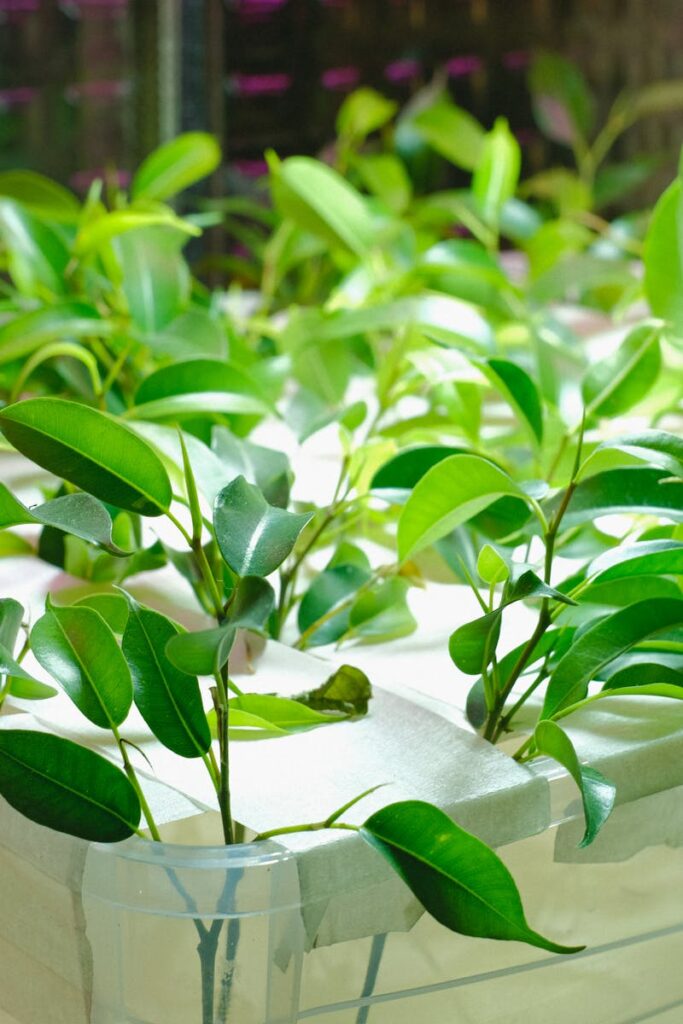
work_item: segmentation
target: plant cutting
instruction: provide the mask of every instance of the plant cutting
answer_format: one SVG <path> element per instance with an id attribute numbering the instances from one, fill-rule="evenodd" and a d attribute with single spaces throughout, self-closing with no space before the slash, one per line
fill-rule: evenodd
<path id="1" fill-rule="evenodd" d="M 10 804 L 40 824 L 90 840 L 112 842 L 147 831 L 154 841 L 161 837 L 131 759 L 125 723 L 133 701 L 153 736 L 180 757 L 201 759 L 215 789 L 226 845 L 237 838 L 231 810 L 230 739 L 242 729 L 273 733 L 328 724 L 336 715 L 315 710 L 309 702 L 244 693 L 229 676 L 228 657 L 238 626 L 262 627 L 273 606 L 273 593 L 266 579 L 288 555 L 309 517 L 268 505 L 259 489 L 238 476 L 217 495 L 210 524 L 206 524 L 191 463 L 181 435 L 189 526 L 173 511 L 171 482 L 158 454 L 126 425 L 95 409 L 53 398 L 37 398 L 11 405 L 0 413 L 0 428 L 15 448 L 77 489 L 70 497 L 80 499 L 80 533 L 111 547 L 111 506 L 150 520 L 166 517 L 182 536 L 213 611 L 213 626 L 198 632 L 183 632 L 171 619 L 139 603 L 125 590 L 61 607 L 48 598 L 44 614 L 33 626 L 24 645 L 91 723 L 111 733 L 120 758 L 120 768 L 95 752 L 55 734 L 8 728 L 0 731 L 0 791 Z M 464 933 L 525 941 L 555 952 L 575 952 L 541 936 L 526 923 L 515 883 L 494 852 L 449 820 L 438 808 L 415 800 L 392 804 L 371 816 L 360 829 L 342 819 L 362 793 L 321 821 L 276 828 L 255 838 L 265 839 L 296 830 L 353 829 L 381 853 L 441 922 Z M 3 693 L 21 692 L 22 681 L 39 687 L 12 653 L 23 610 L 10 600 L 3 605 Z M 330 702 L 348 716 L 367 693 L 360 674 L 347 667 L 332 677 L 341 703 Z M 197 919 L 202 971 L 214 972 L 220 927 L 209 930 Z M 210 675 L 212 709 L 203 706 L 197 675 Z M 203 1021 L 214 1021 L 213 989 L 204 985 Z"/>

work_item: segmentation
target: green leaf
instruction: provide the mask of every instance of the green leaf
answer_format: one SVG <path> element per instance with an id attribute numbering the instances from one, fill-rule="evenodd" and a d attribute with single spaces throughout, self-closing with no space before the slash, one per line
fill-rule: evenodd
<path id="1" fill-rule="evenodd" d="M 567 605 L 575 605 L 576 602 L 560 591 L 543 582 L 533 571 L 527 570 L 510 586 L 506 599 L 506 604 L 536 598 L 556 600 Z"/>
<path id="2" fill-rule="evenodd" d="M 534 382 L 527 372 L 516 364 L 507 360 L 491 359 L 484 363 L 478 364 L 493 385 L 511 405 L 524 425 L 528 427 L 534 440 L 540 444 L 543 440 L 543 410 L 540 395 Z"/>
<path id="3" fill-rule="evenodd" d="M 152 336 L 170 326 L 182 312 L 189 301 L 191 284 L 189 271 L 180 251 L 186 236 L 164 226 L 154 225 L 123 233 L 114 239 L 113 249 L 118 261 L 122 278 L 121 285 L 134 327 L 143 332 L 142 341 L 146 343 L 148 334 Z"/>
<path id="4" fill-rule="evenodd" d="M 199 757 L 207 752 L 211 741 L 209 729 L 196 678 L 178 670 L 166 655 L 167 643 L 179 632 L 174 623 L 160 613 L 139 604 L 127 594 L 129 604 L 129 618 L 123 635 L 122 650 L 130 668 L 133 681 L 135 703 L 150 729 L 159 741 L 179 756 L 190 758 Z"/>
<path id="5" fill-rule="evenodd" d="M 501 583 L 508 579 L 510 572 L 507 562 L 502 557 L 495 548 L 488 544 L 485 544 L 480 551 L 477 560 L 477 571 L 482 580 L 489 585 L 493 585 Z"/>
<path id="6" fill-rule="evenodd" d="M 230 622 L 234 626 L 258 632 L 264 631 L 275 604 L 275 595 L 272 586 L 265 580 L 258 576 L 246 576 L 238 579 L 230 604 L 229 611 Z"/>
<path id="7" fill-rule="evenodd" d="M 604 582 L 644 575 L 683 575 L 683 543 L 664 539 L 637 543 L 633 545 L 618 547 L 599 556 L 589 566 L 588 575 L 594 578 L 594 582 Z"/>
<path id="8" fill-rule="evenodd" d="M 578 523 L 593 520 L 598 516 L 619 512 L 648 513 L 676 521 L 683 521 L 683 483 L 676 481 L 670 482 L 670 475 L 665 471 L 633 467 L 602 472 L 580 482 L 573 494 L 563 520 L 563 526 L 572 526 Z M 557 497 L 546 504 L 547 512 L 552 512 L 558 505 Z"/>
<path id="9" fill-rule="evenodd" d="M 417 624 L 407 603 L 407 593 L 410 588 L 409 582 L 402 577 L 394 576 L 384 581 L 378 586 L 361 593 L 351 607 L 349 615 L 349 630 L 352 636 L 375 642 L 393 639 L 408 635 L 414 631 Z"/>
<path id="10" fill-rule="evenodd" d="M 479 729 L 485 722 L 486 714 L 486 704 L 483 680 L 480 676 L 469 690 L 466 705 L 466 715 L 469 722 L 475 729 Z M 527 662 L 527 669 L 531 667 L 552 650 L 558 639 L 560 630 L 553 630 L 545 633 L 536 645 Z M 526 642 L 516 647 L 501 658 L 498 663 L 498 674 L 503 688 L 526 646 Z"/>
<path id="11" fill-rule="evenodd" d="M 472 181 L 472 192 L 480 205 L 484 218 L 488 223 L 497 224 L 500 212 L 504 204 L 514 196 L 519 178 L 521 163 L 521 152 L 519 144 L 510 130 L 506 118 L 498 117 L 492 130 L 485 136 Z"/>
<path id="12" fill-rule="evenodd" d="M 42 700 L 49 699 L 55 696 L 58 691 L 53 687 L 34 679 L 27 678 L 23 676 L 17 677 L 13 676 L 9 678 L 9 694 L 15 698 L 25 700 Z"/>
<path id="13" fill-rule="evenodd" d="M 611 356 L 592 365 L 583 381 L 582 392 L 588 415 L 593 414 L 606 417 L 618 416 L 632 408 L 646 396 L 659 376 L 661 365 L 660 344 L 661 327 L 644 325 L 631 331 L 615 353 Z"/>
<path id="14" fill-rule="evenodd" d="M 24 669 L 14 658 L 11 652 L 2 644 L 0 644 L 0 676 L 4 675 L 23 680 L 40 687 L 45 686 L 28 673 Z M 56 691 L 52 690 L 52 695 Z"/>
<path id="15" fill-rule="evenodd" d="M 647 652 L 636 652 L 634 660 L 610 675 L 603 686 L 603 690 L 614 690 L 636 686 L 666 684 L 683 687 L 683 664 L 680 657 L 662 654 L 657 656 Z"/>
<path id="16" fill-rule="evenodd" d="M 337 711 L 352 717 L 358 717 L 366 714 L 372 697 L 372 689 L 369 679 L 362 670 L 350 665 L 343 665 L 332 673 L 325 682 L 315 689 L 296 695 L 294 700 L 318 711 Z"/>
<path id="17" fill-rule="evenodd" d="M 249 395 L 220 391 L 202 391 L 193 393 L 178 394 L 131 407 L 125 415 L 131 418 L 151 421 L 176 420 L 206 416 L 211 419 L 218 413 L 227 414 L 253 414 L 259 416 L 267 415 L 269 409 L 261 400 Z"/>
<path id="18" fill-rule="evenodd" d="M 299 605 L 297 620 L 298 629 L 302 634 L 344 601 L 344 607 L 336 614 L 326 620 L 307 639 L 307 646 L 319 646 L 335 642 L 348 631 L 351 607 L 347 600 L 370 578 L 370 571 L 366 568 L 351 564 L 337 564 L 326 567 L 315 579 L 304 595 Z"/>
<path id="19" fill-rule="evenodd" d="M 0 429 L 16 449 L 42 467 L 99 498 L 123 509 L 150 516 L 162 515 L 168 508 L 171 500 L 171 488 L 167 474 L 161 462 L 150 446 L 127 427 L 108 415 L 88 407 L 56 398 L 36 398 L 17 403 L 0 411 Z"/>
<path id="20" fill-rule="evenodd" d="M 158 356 L 178 361 L 200 357 L 212 359 L 227 359 L 228 347 L 226 334 L 220 322 L 205 309 L 191 307 L 164 324 L 162 328 L 152 333 L 144 329 L 142 342 Z M 184 269 L 180 268 L 177 279 L 184 293 L 185 289 L 184 276 Z M 158 290 L 153 298 L 158 297 Z"/>
<path id="21" fill-rule="evenodd" d="M 228 660 L 236 634 L 236 628 L 229 624 L 206 630 L 178 633 L 170 637 L 165 650 L 166 656 L 175 668 L 189 676 L 200 675 L 210 676 L 219 671 Z"/>
<path id="22" fill-rule="evenodd" d="M 398 547 L 400 560 L 404 561 L 417 551 L 444 537 L 456 527 L 487 507 L 504 494 L 525 499 L 526 495 L 508 475 L 485 459 L 474 455 L 458 454 L 441 461 L 426 473 L 417 484 L 402 511 L 398 527 Z"/>
<path id="23" fill-rule="evenodd" d="M 256 717 L 282 731 L 291 732 L 333 722 L 340 719 L 336 716 L 321 713 L 295 700 L 273 695 L 245 694 L 229 700 L 231 729 L 236 723 L 236 712 L 242 712 Z"/>
<path id="24" fill-rule="evenodd" d="M 115 634 L 122 635 L 125 629 L 129 613 L 128 603 L 122 595 L 110 593 L 98 593 L 87 595 L 78 599 L 74 604 L 79 607 L 89 608 L 95 611 L 100 615 Z"/>
<path id="25" fill-rule="evenodd" d="M 118 246 L 125 243 L 124 236 L 132 232 L 138 232 L 161 228 L 174 233 L 176 244 L 180 244 L 179 236 L 197 236 L 201 234 L 200 229 L 176 216 L 170 208 L 161 206 L 151 209 L 146 207 L 134 208 L 133 206 L 110 212 L 104 212 L 84 223 L 80 229 L 73 246 L 75 256 L 81 259 L 91 257 L 113 242 Z"/>
<path id="26" fill-rule="evenodd" d="M 411 125 L 433 149 L 456 166 L 473 172 L 481 159 L 484 145 L 485 133 L 479 122 L 463 109 L 457 106 L 445 97 L 443 97 L 411 119 Z"/>
<path id="27" fill-rule="evenodd" d="M 387 859 L 429 913 L 451 930 L 467 935 L 524 942 L 552 952 L 567 953 L 576 952 L 583 948 L 561 946 L 543 937 L 528 926 L 517 887 L 507 868 L 494 852 L 481 841 L 455 824 L 442 810 L 422 801 L 410 800 L 393 804 L 372 815 L 361 828 L 361 836 Z"/>
<path id="28" fill-rule="evenodd" d="M 582 848 L 591 844 L 611 813 L 616 798 L 616 787 L 597 770 L 581 764 L 571 741 L 567 735 L 554 721 L 540 721 L 536 727 L 534 734 L 534 742 L 539 752 L 552 758 L 565 767 L 576 783 L 581 793 L 586 826 L 584 835 L 579 845 Z"/>
<path id="29" fill-rule="evenodd" d="M 196 395 L 204 392 L 213 393 L 220 392 L 233 393 L 239 396 L 249 396 L 260 399 L 262 409 L 264 404 L 261 390 L 256 382 L 242 369 L 224 360 L 199 358 L 186 360 L 163 367 L 145 378 L 135 394 L 135 404 L 139 406 L 155 401 L 180 395 Z M 207 395 L 206 406 L 207 414 L 215 410 Z"/>
<path id="30" fill-rule="evenodd" d="M 542 718 L 547 719 L 553 717 L 561 710 L 585 698 L 589 684 L 609 662 L 648 637 L 683 623 L 683 601 L 664 598 L 656 598 L 636 603 L 614 612 L 588 628 L 573 644 L 557 665 L 550 678 L 543 707 Z"/>
<path id="31" fill-rule="evenodd" d="M 60 296 L 65 292 L 65 273 L 70 257 L 66 244 L 57 232 L 37 218 L 29 211 L 13 200 L 0 198 L 0 239 L 6 248 L 7 268 L 15 286 L 22 294 L 44 300 L 46 294 Z"/>
<path id="32" fill-rule="evenodd" d="M 123 772 L 99 755 L 88 749 L 60 737 L 33 731 L 0 729 L 0 792 L 10 805 L 33 821 L 46 827 L 91 841 L 104 842 L 119 842 L 137 831 L 140 821 L 140 806 L 137 794 Z"/>
<path id="33" fill-rule="evenodd" d="M 112 520 L 105 506 L 92 496 L 81 493 L 61 496 L 39 506 L 28 509 L 12 495 L 4 485 L 0 483 L 0 529 L 16 525 L 41 523 L 41 525 L 55 528 L 90 542 L 101 545 L 117 555 L 126 554 L 114 544 L 112 538 Z"/>
<path id="34" fill-rule="evenodd" d="M 303 156 L 289 158 L 270 168 L 273 197 L 276 205 L 284 216 L 289 218 L 304 230 L 319 237 L 333 249 L 346 249 L 361 257 L 376 244 L 376 225 L 362 196 L 333 169 L 312 158 Z"/>
<path id="35" fill-rule="evenodd" d="M 242 475 L 248 483 L 256 485 L 270 504 L 285 508 L 288 502 L 290 485 L 293 476 L 287 456 L 280 451 L 264 447 L 236 437 L 226 427 L 218 426 L 212 430 L 212 449 L 225 467 L 235 477 Z"/>
<path id="36" fill-rule="evenodd" d="M 599 444 L 584 461 L 580 468 L 577 479 L 581 480 L 597 472 L 631 465 L 636 461 L 645 462 L 651 468 L 655 467 L 667 470 L 672 476 L 683 477 L 683 440 L 678 436 L 669 432 L 652 429 L 646 429 L 633 433 L 619 435 Z"/>
<path id="37" fill-rule="evenodd" d="M 449 652 L 452 662 L 465 674 L 478 675 L 490 664 L 494 656 L 499 638 L 503 610 L 499 608 L 461 626 L 452 633 L 449 639 Z"/>
<path id="38" fill-rule="evenodd" d="M 311 518 L 311 513 L 297 514 L 269 505 L 258 488 L 239 476 L 219 493 L 214 508 L 214 524 L 217 540 L 223 557 L 230 568 L 239 576 L 268 576 L 285 560 L 292 550 L 299 535 Z"/>
<path id="39" fill-rule="evenodd" d="M 112 319 L 104 320 L 93 306 L 82 302 L 57 302 L 46 307 L 15 315 L 0 326 L 0 365 L 21 359 L 51 343 L 65 339 L 107 337 L 113 332 L 115 325 Z"/>
<path id="40" fill-rule="evenodd" d="M 367 136 L 385 126 L 396 114 L 398 107 L 395 101 L 388 99 L 372 88 L 364 87 L 355 90 L 345 98 L 337 114 L 336 125 L 337 134 L 355 145 L 363 141 Z"/>
<path id="41" fill-rule="evenodd" d="M 572 147 L 586 140 L 592 129 L 594 118 L 594 103 L 582 74 L 577 66 L 562 57 L 552 54 L 541 54 L 534 60 L 529 77 L 535 119 L 541 130 L 549 139 Z"/>
<path id="42" fill-rule="evenodd" d="M 400 452 L 388 461 L 374 474 L 369 488 L 386 500 L 394 502 L 402 502 L 428 470 L 451 455 L 468 453 L 466 448 L 434 445 L 410 448 Z"/>
<path id="43" fill-rule="evenodd" d="M 644 258 L 645 268 L 645 292 L 653 314 L 672 323 L 679 335 L 683 329 L 683 184 L 679 178 L 661 196 L 654 209 L 645 242 Z"/>
<path id="44" fill-rule="evenodd" d="M 133 177 L 131 192 L 135 199 L 144 198 L 150 200 L 164 201 L 176 195 L 196 182 L 211 174 L 219 166 L 221 159 L 220 147 L 213 136 L 202 132 L 191 132 L 182 134 L 158 147 L 145 159 Z"/>
<path id="45" fill-rule="evenodd" d="M 0 172 L 0 195 L 16 201 L 24 208 L 41 217 L 55 222 L 72 223 L 77 220 L 80 210 L 79 202 L 73 194 L 61 185 L 39 173 L 25 169 Z"/>
<path id="46" fill-rule="evenodd" d="M 20 603 L 11 598 L 2 598 L 0 601 L 0 643 L 10 654 L 14 649 L 24 616 L 24 608 Z"/>
<path id="47" fill-rule="evenodd" d="M 53 605 L 36 623 L 31 632 L 31 648 L 40 665 L 58 682 L 83 715 L 100 728 L 109 729 L 119 727 L 127 716 L 133 700 L 133 692 L 130 672 L 112 631 L 101 616 L 91 608 L 74 606 L 59 607 Z"/>
<path id="48" fill-rule="evenodd" d="M 393 212 L 397 214 L 403 213 L 409 205 L 412 197 L 412 185 L 404 165 L 399 158 L 389 153 L 377 153 L 379 154 L 359 155 L 353 159 L 353 167 L 360 177 L 365 188 L 379 199 Z"/>

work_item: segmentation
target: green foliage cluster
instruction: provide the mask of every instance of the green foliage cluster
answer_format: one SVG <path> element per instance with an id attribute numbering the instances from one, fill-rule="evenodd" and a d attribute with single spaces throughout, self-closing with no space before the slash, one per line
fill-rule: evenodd
<path id="1" fill-rule="evenodd" d="M 522 182 L 520 147 L 502 118 L 488 132 L 434 86 L 403 112 L 372 90 L 359 90 L 341 107 L 333 167 L 308 157 L 269 158 L 272 208 L 231 197 L 181 217 L 169 202 L 216 167 L 221 158 L 211 137 L 185 135 L 153 152 L 133 178 L 130 196 L 95 183 L 84 203 L 47 179 L 24 171 L 0 175 L 0 429 L 4 444 L 51 474 L 44 502 L 31 507 L 0 483 L 0 556 L 35 555 L 90 583 L 87 595 L 67 606 L 52 598 L 32 627 L 15 599 L 0 599 L 0 699 L 49 699 L 56 691 L 21 665 L 28 651 L 91 724 L 112 734 L 122 767 L 58 735 L 13 728 L 0 729 L 0 793 L 15 807 L 42 824 L 89 839 L 113 842 L 135 834 L 161 838 L 130 757 L 125 723 L 134 704 L 154 736 L 175 755 L 202 760 L 217 794 L 226 844 L 236 839 L 230 796 L 230 747 L 236 740 L 325 726 L 366 713 L 372 690 L 362 672 L 345 665 L 320 688 L 292 699 L 241 692 L 228 670 L 237 629 L 289 640 L 301 649 L 335 643 L 388 641 L 417 629 L 408 592 L 436 578 L 470 586 L 482 613 L 470 623 L 454 622 L 448 650 L 458 672 L 473 677 L 466 708 L 471 725 L 494 743 L 524 722 L 518 761 L 549 755 L 565 767 L 582 793 L 588 845 L 608 818 L 616 797 L 613 783 L 579 759 L 562 722 L 579 708 L 618 694 L 678 699 L 683 695 L 683 444 L 679 432 L 683 384 L 683 178 L 667 188 L 652 214 L 607 221 L 597 212 L 642 178 L 636 166 L 603 166 L 614 139 L 635 118 L 681 103 L 681 88 L 660 86 L 618 103 L 596 133 L 589 93 L 574 68 L 544 56 L 531 71 L 539 124 L 576 157 L 576 170 L 560 169 Z M 324 821 L 273 830 L 353 829 L 382 854 L 438 919 L 455 930 L 566 951 L 528 927 L 514 881 L 494 852 L 429 805 L 414 800 L 390 805 L 357 828 L 340 820 L 359 796 Z M 302 443 L 325 429 L 339 452 L 334 491 L 325 503 L 292 500 L 293 470 L 287 455 L 260 443 L 276 421 Z M 208 618 L 205 628 L 191 632 L 135 599 L 129 578 L 167 568 L 183 576 Z M 194 276 L 182 248 L 190 237 L 221 222 L 247 253 L 204 268 L 232 276 L 230 287 L 209 290 Z M 605 349 L 582 338 L 564 314 L 568 304 L 621 325 Z M 468 180 L 462 188 L 422 192 L 425 167 L 449 160 Z M 501 625 L 522 602 L 528 609 L 530 632 L 514 650 L 500 652 Z M 199 678 L 210 676 L 212 707 L 204 707 Z M 34 526 L 37 546 L 13 527 Z"/>

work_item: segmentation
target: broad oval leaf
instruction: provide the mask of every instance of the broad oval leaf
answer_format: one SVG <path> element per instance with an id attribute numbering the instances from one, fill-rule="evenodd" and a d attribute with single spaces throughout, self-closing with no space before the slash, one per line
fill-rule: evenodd
<path id="1" fill-rule="evenodd" d="M 121 770 L 95 752 L 60 737 L 35 731 L 2 729 L 0 733 L 0 792 L 10 805 L 33 821 L 46 827 L 91 841 L 102 842 L 118 842 L 134 834 L 139 827 L 141 810 L 138 797 L 133 787 Z"/>
<path id="2" fill-rule="evenodd" d="M 339 721 L 339 715 L 321 713 L 295 700 L 273 695 L 246 694 L 230 699 L 229 703 L 231 728 L 235 723 L 234 712 L 243 712 L 257 717 L 282 731 L 294 731 Z"/>
<path id="3" fill-rule="evenodd" d="M 589 682 L 597 677 L 600 671 L 611 661 L 643 640 L 652 635 L 683 623 L 683 601 L 665 598 L 656 598 L 636 603 L 614 612 L 588 628 L 573 644 L 557 665 L 550 678 L 541 716 L 546 719 L 554 717 L 563 709 L 585 699 Z"/>
<path id="4" fill-rule="evenodd" d="M 457 628 L 449 637 L 449 654 L 456 667 L 466 674 L 476 675 L 482 672 L 491 662 L 494 656 L 499 638 L 503 610 L 497 609 Z"/>
<path id="5" fill-rule="evenodd" d="M 172 636 L 166 646 L 166 655 L 175 668 L 188 675 L 212 675 L 220 670 L 228 660 L 237 630 L 229 624 L 206 630 L 178 633 Z"/>
<path id="6" fill-rule="evenodd" d="M 391 866 L 404 880 L 427 911 L 448 928 L 462 934 L 496 939 L 520 941 L 552 952 L 563 953 L 579 952 L 583 947 L 566 947 L 553 942 L 531 929 L 526 921 L 519 892 L 509 871 L 494 851 L 455 823 L 440 809 L 423 801 L 409 800 L 390 805 L 371 816 L 360 829 L 362 837 L 388 860 Z"/>
<path id="7" fill-rule="evenodd" d="M 672 540 L 662 540 L 646 541 L 626 546 L 620 546 L 601 555 L 590 564 L 588 572 L 594 578 L 594 582 L 604 582 L 643 575 L 683 575 L 683 544 Z"/>
<path id="8" fill-rule="evenodd" d="M 375 587 L 360 594 L 350 609 L 349 620 L 349 635 L 373 642 L 383 641 L 408 635 L 414 631 L 417 625 L 407 602 L 407 593 L 410 588 L 409 582 L 401 576 L 395 576 L 385 580 Z"/>
<path id="9" fill-rule="evenodd" d="M 6 249 L 7 268 L 15 286 L 22 294 L 43 300 L 46 293 L 62 297 L 65 292 L 65 273 L 70 256 L 67 246 L 59 233 L 20 204 L 10 199 L 0 197 L 0 237 Z"/>
<path id="10" fill-rule="evenodd" d="M 508 475 L 488 461 L 478 456 L 458 454 L 439 462 L 421 478 L 403 509 L 398 526 L 398 546 L 400 560 L 404 561 L 414 553 L 447 535 L 457 526 L 471 518 L 502 496 L 509 495 L 526 500 L 526 494 Z"/>
<path id="11" fill-rule="evenodd" d="M 97 612 L 105 621 L 114 634 L 122 635 L 125 629 L 129 612 L 128 603 L 122 595 L 114 593 L 97 593 L 88 594 L 74 602 L 75 606 L 90 608 Z"/>
<path id="12" fill-rule="evenodd" d="M 214 136 L 201 132 L 189 132 L 180 135 L 156 148 L 143 162 L 135 174 L 132 183 L 132 194 L 134 198 L 162 201 L 169 199 L 196 182 L 209 175 L 219 166 L 221 158 L 220 148 Z"/>
<path id="13" fill-rule="evenodd" d="M 243 477 L 239 476 L 219 493 L 214 508 L 214 524 L 217 540 L 223 557 L 230 568 L 239 576 L 268 576 L 281 564 L 290 553 L 299 535 L 311 518 L 311 513 L 295 514 L 268 504 L 259 488 L 248 483 Z"/>
<path id="14" fill-rule="evenodd" d="M 169 642 L 178 632 L 177 627 L 162 614 L 139 604 L 127 594 L 130 611 L 123 637 L 122 650 L 132 674 L 135 703 L 150 729 L 159 741 L 179 756 L 190 758 L 200 757 L 208 751 L 211 737 L 196 678 L 177 669 L 165 652 Z"/>
<path id="15" fill-rule="evenodd" d="M 571 526 L 594 519 L 598 516 L 621 512 L 651 513 L 675 521 L 683 521 L 683 482 L 671 481 L 669 473 L 656 469 L 633 467 L 602 472 L 580 482 L 572 496 L 563 520 L 563 526 Z M 553 511 L 559 502 L 556 496 L 547 505 L 548 511 Z"/>
<path id="16" fill-rule="evenodd" d="M 385 97 L 374 89 L 367 87 L 362 87 L 355 90 L 343 101 L 336 118 L 336 129 L 338 134 L 356 145 L 361 142 L 370 134 L 380 129 L 392 119 L 398 108 L 396 102 Z"/>
<path id="17" fill-rule="evenodd" d="M 660 326 L 642 325 L 631 331 L 615 353 L 600 362 L 593 363 L 583 381 L 582 391 L 588 414 L 607 417 L 617 416 L 629 410 L 644 398 L 657 380 L 661 366 L 660 341 L 661 331 Z"/>
<path id="18" fill-rule="evenodd" d="M 140 405 L 178 395 L 225 391 L 262 399 L 259 386 L 244 370 L 223 360 L 197 358 L 185 360 L 164 367 L 149 375 L 142 383 L 135 394 L 135 405 Z"/>
<path id="19" fill-rule="evenodd" d="M 493 129 L 486 134 L 472 181 L 472 192 L 479 203 L 485 220 L 496 225 L 501 208 L 516 192 L 521 166 L 521 151 L 518 141 L 510 131 L 507 120 L 501 117 L 496 119 Z"/>
<path id="20" fill-rule="evenodd" d="M 19 602 L 11 598 L 2 598 L 0 601 L 0 645 L 11 654 L 14 650 L 16 642 L 23 619 L 24 613 L 24 608 Z"/>
<path id="21" fill-rule="evenodd" d="M 90 608 L 76 606 L 58 607 L 53 605 L 36 623 L 31 632 L 31 648 L 38 662 L 61 686 L 83 715 L 100 728 L 106 729 L 117 728 L 126 719 L 132 703 L 133 693 L 130 671 L 112 631 L 99 613 Z"/>
<path id="22" fill-rule="evenodd" d="M 582 849 L 592 843 L 612 811 L 616 796 L 616 787 L 597 770 L 581 764 L 571 741 L 565 732 L 554 721 L 540 721 L 536 727 L 534 734 L 534 742 L 539 752 L 552 758 L 565 767 L 576 783 L 580 791 L 583 805 L 586 826 L 584 835 L 579 845 Z"/>
<path id="23" fill-rule="evenodd" d="M 269 410 L 262 400 L 250 395 L 218 390 L 178 394 L 133 406 L 124 414 L 129 418 L 154 421 L 177 420 L 204 416 L 214 418 L 216 413 L 228 414 L 251 414 L 264 417 Z"/>
<path id="24" fill-rule="evenodd" d="M 80 205 L 74 194 L 64 187 L 51 179 L 39 173 L 25 169 L 0 172 L 0 195 L 14 200 L 27 210 L 53 222 L 74 223 L 78 218 L 80 211 Z"/>
<path id="25" fill-rule="evenodd" d="M 321 238 L 334 249 L 347 249 L 362 257 L 376 242 L 376 224 L 363 197 L 333 169 L 310 157 L 300 156 L 287 158 L 272 169 L 272 190 L 275 203 L 282 213 L 307 231 Z"/>
<path id="26" fill-rule="evenodd" d="M 495 548 L 488 544 L 485 544 L 479 553 L 477 560 L 477 571 L 482 580 L 489 585 L 494 585 L 505 581 L 510 576 L 510 571 L 507 563 L 498 552 Z"/>
<path id="27" fill-rule="evenodd" d="M 159 516 L 167 510 L 171 501 L 171 488 L 168 476 L 160 460 L 151 447 L 130 429 L 110 416 L 91 408 L 57 398 L 35 398 L 14 404 L 0 411 L 0 430 L 17 450 L 47 470 L 105 501 L 124 509 L 148 516 Z"/>
<path id="28" fill-rule="evenodd" d="M 644 260 L 645 266 L 645 292 L 654 315 L 670 321 L 679 334 L 683 328 L 683 183 L 679 178 L 662 195 L 656 205 L 651 219 L 645 244 Z"/>
<path id="29" fill-rule="evenodd" d="M 411 118 L 410 124 L 431 147 L 456 166 L 473 172 L 481 158 L 485 137 L 485 132 L 477 120 L 465 110 L 451 102 L 446 96 L 442 96 L 434 103 Z"/>
<path id="30" fill-rule="evenodd" d="M 451 455 L 468 453 L 467 448 L 436 445 L 408 448 L 397 454 L 377 470 L 370 483 L 370 489 L 388 501 L 397 502 L 404 501 L 409 493 L 428 470 Z"/>
<path id="31" fill-rule="evenodd" d="M 349 626 L 351 603 L 349 599 L 370 577 L 370 573 L 366 567 L 352 564 L 337 564 L 328 567 L 319 574 L 305 593 L 299 605 L 297 621 L 298 628 L 301 634 L 307 633 L 321 620 L 319 627 L 311 632 L 306 641 L 308 646 L 319 646 L 334 642 L 345 634 Z M 342 606 L 337 613 L 330 615 L 338 604 Z"/>
<path id="32" fill-rule="evenodd" d="M 501 393 L 511 405 L 521 420 L 528 428 L 534 440 L 540 444 L 543 440 L 543 409 L 539 392 L 534 382 L 527 372 L 516 364 L 508 360 L 498 359 L 490 359 L 483 363 L 478 364 L 491 382 Z"/>

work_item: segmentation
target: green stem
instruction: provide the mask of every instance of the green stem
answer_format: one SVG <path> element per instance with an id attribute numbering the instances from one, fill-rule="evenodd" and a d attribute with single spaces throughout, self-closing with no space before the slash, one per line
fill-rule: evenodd
<path id="1" fill-rule="evenodd" d="M 133 766 L 128 756 L 125 742 L 120 735 L 117 728 L 112 727 L 113 734 L 120 752 L 123 762 L 125 772 L 138 797 L 143 815 L 148 826 L 151 835 L 154 841 L 161 842 L 161 837 L 157 826 L 148 803 Z"/>
<path id="2" fill-rule="evenodd" d="M 319 831 L 329 829 L 345 830 L 358 832 L 360 827 L 340 822 L 334 822 L 329 824 L 327 820 L 322 822 L 302 824 L 278 828 L 263 832 L 254 837 L 254 842 L 259 841 L 266 840 L 277 836 L 297 833 Z"/>

